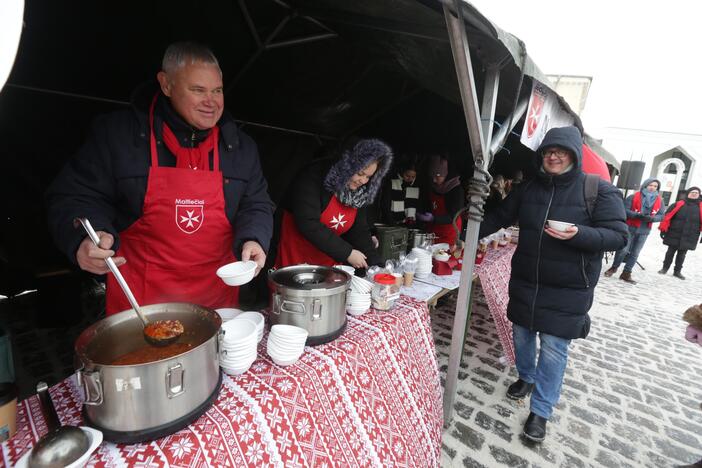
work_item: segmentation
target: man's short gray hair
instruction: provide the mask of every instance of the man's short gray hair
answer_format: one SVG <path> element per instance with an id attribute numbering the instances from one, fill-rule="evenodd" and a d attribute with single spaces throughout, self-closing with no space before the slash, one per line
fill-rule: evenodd
<path id="1" fill-rule="evenodd" d="M 168 46 L 164 54 L 162 62 L 162 68 L 166 73 L 170 73 L 188 64 L 201 63 L 210 64 L 219 67 L 218 60 L 210 49 L 203 45 L 195 42 L 177 42 Z"/>

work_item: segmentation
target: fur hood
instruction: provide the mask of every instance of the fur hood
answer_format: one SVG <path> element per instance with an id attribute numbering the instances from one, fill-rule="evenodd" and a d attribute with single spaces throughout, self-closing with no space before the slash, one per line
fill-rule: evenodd
<path id="1" fill-rule="evenodd" d="M 338 194 L 344 191 L 347 183 L 352 176 L 374 161 L 378 160 L 378 168 L 367 184 L 360 189 L 366 192 L 365 198 L 368 204 L 372 203 L 380 189 L 384 177 L 391 167 L 393 156 L 391 148 L 381 140 L 375 139 L 354 139 L 348 141 L 337 150 L 337 160 L 330 169 L 324 180 L 324 188 L 330 192 Z"/>
<path id="2" fill-rule="evenodd" d="M 699 330 L 702 330 L 702 304 L 692 306 L 685 311 L 683 316 L 683 320 Z"/>

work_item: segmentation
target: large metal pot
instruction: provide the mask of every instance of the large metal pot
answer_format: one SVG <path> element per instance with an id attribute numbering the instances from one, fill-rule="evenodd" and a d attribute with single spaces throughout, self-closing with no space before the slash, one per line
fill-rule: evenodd
<path id="1" fill-rule="evenodd" d="M 336 268 L 312 265 L 296 265 L 282 268 L 269 273 L 269 283 L 273 292 L 271 299 L 271 312 L 270 317 L 273 324 L 288 324 L 304 328 L 309 331 L 307 345 L 315 345 L 332 341 L 343 333 L 347 323 L 345 310 L 346 294 L 351 277 L 348 273 Z"/>
<path id="2" fill-rule="evenodd" d="M 125 365 L 111 364 L 119 357 L 149 345 L 144 341 L 141 322 L 132 309 L 102 319 L 82 332 L 75 344 L 78 380 L 85 392 L 83 415 L 88 424 L 102 431 L 106 439 L 115 442 L 132 443 L 155 439 L 175 432 L 191 423 L 207 410 L 218 395 L 221 381 L 218 357 L 218 336 L 222 320 L 216 312 L 194 304 L 178 303 L 165 303 L 140 307 L 149 320 L 177 319 L 183 323 L 186 332 L 177 342 L 191 345 L 190 349 L 171 357 L 141 364 Z"/>

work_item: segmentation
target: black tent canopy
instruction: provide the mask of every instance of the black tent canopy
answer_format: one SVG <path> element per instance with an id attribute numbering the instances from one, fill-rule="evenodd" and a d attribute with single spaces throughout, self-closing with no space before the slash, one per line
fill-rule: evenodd
<path id="1" fill-rule="evenodd" d="M 444 0 L 283 0 L 100 2 L 81 0 L 70 3 L 39 0 L 26 4 L 24 29 L 14 69 L 0 96 L 0 125 L 3 159 L 6 164 L 2 184 L 12 202 L 1 222 L 0 254 L 3 265 L 2 290 L 14 288 L 18 277 L 31 284 L 33 272 L 49 264 L 67 264 L 51 246 L 44 220 L 42 192 L 61 166 L 81 144 L 95 115 L 128 105 L 132 91 L 144 82 L 155 78 L 165 46 L 176 40 L 196 40 L 212 46 L 224 72 L 225 104 L 259 146 L 263 166 L 274 202 L 279 200 L 295 172 L 324 144 L 355 134 L 385 138 L 397 152 L 452 152 L 467 176 L 473 175 L 473 155 L 487 164 L 508 131 L 518 123 L 525 110 L 533 79 L 549 82 L 530 60 L 521 41 L 496 27 L 467 2 Z M 465 307 L 470 287 L 463 281 L 458 308 Z M 451 393 L 451 373 L 457 373 L 457 362 L 451 362 L 447 386 Z M 454 327 L 454 341 L 464 339 L 459 322 Z M 461 360 L 452 344 L 452 361 Z"/>

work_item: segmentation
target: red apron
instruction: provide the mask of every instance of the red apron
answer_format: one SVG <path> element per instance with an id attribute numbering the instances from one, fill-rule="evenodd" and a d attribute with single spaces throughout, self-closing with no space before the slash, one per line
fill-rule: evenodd
<path id="1" fill-rule="evenodd" d="M 127 262 L 120 269 L 140 305 L 169 302 L 189 302 L 212 308 L 238 305 L 238 289 L 225 285 L 215 274 L 219 266 L 236 261 L 232 251 L 233 239 L 232 227 L 226 216 L 222 174 L 219 170 L 218 127 L 214 127 L 215 137 L 213 171 L 206 171 L 159 166 L 153 124 L 154 99 L 150 109 L 150 139 L 151 167 L 149 172 L 142 217 L 120 234 L 120 247 L 117 254 L 126 258 Z M 110 315 L 131 308 L 125 296 L 111 273 L 107 278 L 106 314 Z"/>
<path id="2" fill-rule="evenodd" d="M 330 266 L 340 263 L 316 247 L 301 234 L 296 225 L 293 214 L 286 210 L 283 214 L 276 268 L 305 263 L 326 266 Z M 353 226 L 358 209 L 342 204 L 334 194 L 320 217 L 320 222 L 338 236 L 344 234 Z"/>
<path id="3" fill-rule="evenodd" d="M 434 242 L 437 243 L 447 243 L 452 247 L 456 242 L 457 236 L 452 223 L 448 224 L 431 224 L 428 226 L 428 230 L 436 235 Z M 448 214 L 445 203 L 445 199 L 444 195 L 438 194 L 431 192 L 430 197 L 432 208 L 432 213 L 434 217 L 446 215 Z M 459 217 L 456 222 L 459 232 L 462 228 L 462 219 Z"/>

